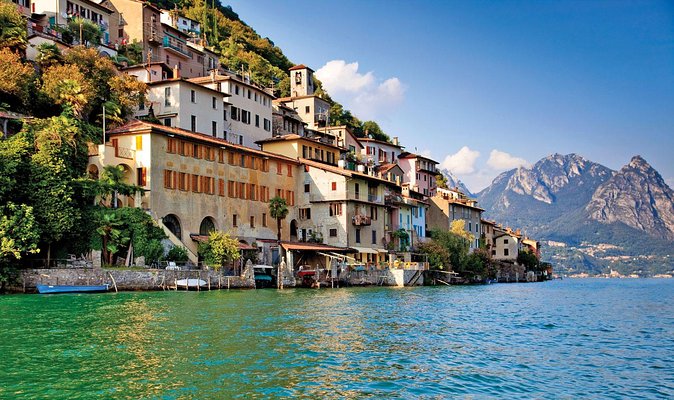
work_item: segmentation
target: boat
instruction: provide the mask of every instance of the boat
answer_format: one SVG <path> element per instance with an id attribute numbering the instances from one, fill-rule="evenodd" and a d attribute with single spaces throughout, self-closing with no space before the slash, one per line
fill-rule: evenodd
<path id="1" fill-rule="evenodd" d="M 195 288 L 199 287 L 203 287 L 207 285 L 207 281 L 200 279 L 189 278 L 191 279 L 181 279 L 176 281 L 176 285 L 179 287 Z"/>
<path id="2" fill-rule="evenodd" d="M 253 267 L 254 271 L 254 276 L 256 288 L 264 288 L 275 287 L 275 280 L 272 274 L 274 267 L 265 265 L 256 265 Z"/>
<path id="3" fill-rule="evenodd" d="M 105 292 L 109 290 L 109 284 L 97 285 L 45 285 L 39 284 L 35 286 L 40 294 L 72 293 L 88 293 Z"/>

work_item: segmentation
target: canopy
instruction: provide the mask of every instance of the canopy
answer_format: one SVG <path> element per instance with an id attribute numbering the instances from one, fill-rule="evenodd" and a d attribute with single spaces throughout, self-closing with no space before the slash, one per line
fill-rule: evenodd
<path id="1" fill-rule="evenodd" d="M 360 247 L 354 247 L 351 247 L 359 253 L 374 254 L 378 254 L 378 252 L 376 249 Z"/>

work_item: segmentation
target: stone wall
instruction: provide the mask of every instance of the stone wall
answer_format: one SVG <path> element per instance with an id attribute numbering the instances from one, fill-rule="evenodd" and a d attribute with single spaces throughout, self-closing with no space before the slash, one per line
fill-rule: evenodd
<path id="1" fill-rule="evenodd" d="M 31 269 L 22 271 L 18 285 L 14 290 L 18 291 L 35 292 L 37 284 L 60 285 L 92 285 L 109 284 L 113 291 L 113 278 L 118 290 L 128 291 L 143 290 L 161 290 L 175 287 L 175 281 L 181 279 L 201 279 L 210 284 L 211 289 L 224 288 L 255 288 L 255 280 L 237 276 L 226 277 L 219 272 L 210 270 L 175 271 L 158 269 L 136 270 L 123 270 L 93 269 L 87 268 L 85 269 Z"/>

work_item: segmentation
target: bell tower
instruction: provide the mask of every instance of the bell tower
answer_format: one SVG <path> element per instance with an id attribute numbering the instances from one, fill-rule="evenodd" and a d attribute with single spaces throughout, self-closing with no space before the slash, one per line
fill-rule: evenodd
<path id="1" fill-rule="evenodd" d="M 314 70 L 302 64 L 289 68 L 290 75 L 291 95 L 292 97 L 314 95 L 313 74 Z"/>

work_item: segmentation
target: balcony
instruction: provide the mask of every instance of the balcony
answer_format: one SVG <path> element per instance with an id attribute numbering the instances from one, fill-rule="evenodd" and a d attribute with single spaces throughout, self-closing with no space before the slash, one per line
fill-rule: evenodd
<path id="1" fill-rule="evenodd" d="M 121 147 L 115 147 L 115 156 L 119 158 L 131 160 L 134 160 L 135 156 L 135 150 L 127 148 Z"/>
<path id="2" fill-rule="evenodd" d="M 354 226 L 367 226 L 371 225 L 371 218 L 368 216 L 360 215 L 356 215 L 352 217 L 352 222 Z"/>
<path id="3" fill-rule="evenodd" d="M 182 55 L 187 57 L 191 57 L 191 53 L 184 48 L 184 43 L 178 40 L 167 35 L 168 36 L 164 36 L 162 44 L 164 48 L 172 50 Z"/>

